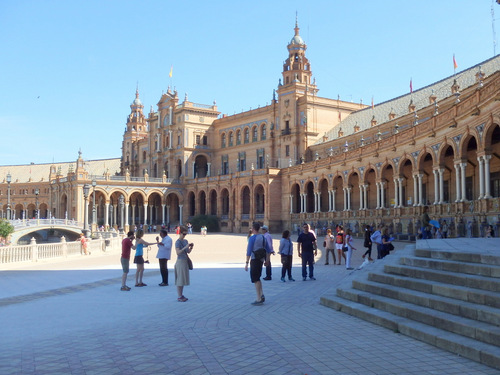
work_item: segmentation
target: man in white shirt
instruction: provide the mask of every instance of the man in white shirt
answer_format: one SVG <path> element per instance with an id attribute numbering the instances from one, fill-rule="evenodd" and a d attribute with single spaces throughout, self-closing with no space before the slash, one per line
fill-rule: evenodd
<path id="1" fill-rule="evenodd" d="M 168 236 L 168 232 L 165 228 L 160 231 L 160 237 L 162 238 L 161 242 L 158 242 L 160 238 L 156 237 L 158 247 L 158 251 L 156 256 L 159 260 L 160 271 L 162 279 L 162 281 L 158 286 L 168 286 L 168 275 L 167 262 L 171 257 L 172 239 Z"/>

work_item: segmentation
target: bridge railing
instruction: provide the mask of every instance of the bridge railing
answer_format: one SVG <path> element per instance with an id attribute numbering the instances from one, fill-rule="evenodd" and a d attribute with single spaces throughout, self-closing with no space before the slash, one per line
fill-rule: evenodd
<path id="1" fill-rule="evenodd" d="M 81 223 L 75 220 L 50 218 L 52 219 L 24 219 L 10 220 L 10 223 L 14 226 L 15 230 L 22 228 L 36 226 L 42 226 L 46 225 L 55 226 L 64 226 L 79 227 L 83 227 L 83 223 Z"/>
<path id="2" fill-rule="evenodd" d="M 81 255 L 83 253 L 80 240 L 76 241 L 67 242 L 64 235 L 59 243 L 37 244 L 34 237 L 29 245 L 21 245 L 0 247 L 0 264 L 20 262 L 35 262 L 41 259 L 47 259 L 66 258 L 69 256 Z M 88 241 L 88 249 L 95 254 L 102 252 L 107 252 L 120 251 L 122 238 L 118 235 L 108 238 L 100 238 Z"/>

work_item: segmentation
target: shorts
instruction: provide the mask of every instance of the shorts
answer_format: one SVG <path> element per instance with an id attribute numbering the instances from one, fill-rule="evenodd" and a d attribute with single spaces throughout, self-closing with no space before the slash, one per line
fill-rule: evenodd
<path id="1" fill-rule="evenodd" d="M 254 283 L 260 281 L 260 279 L 262 272 L 263 266 L 263 262 L 259 260 L 253 258 L 250 262 L 250 272 L 251 282 Z"/>
<path id="2" fill-rule="evenodd" d="M 344 246 L 345 245 L 336 243 L 335 245 L 337 250 L 342 250 L 342 249 Z"/>
<path id="3" fill-rule="evenodd" d="M 129 259 L 121 257 L 121 263 L 123 271 L 123 273 L 128 273 L 129 271 Z"/>
<path id="4" fill-rule="evenodd" d="M 135 256 L 134 259 L 134 263 L 139 264 L 144 264 L 144 260 L 142 255 L 140 256 Z"/>

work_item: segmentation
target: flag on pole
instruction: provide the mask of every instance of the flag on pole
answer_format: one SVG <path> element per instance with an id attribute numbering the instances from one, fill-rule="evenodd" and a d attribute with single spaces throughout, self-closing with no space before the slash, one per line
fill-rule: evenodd
<path id="1" fill-rule="evenodd" d="M 372 95 L 371 106 L 373 110 L 374 107 L 374 98 Z"/>
<path id="2" fill-rule="evenodd" d="M 173 65 L 171 65 L 171 68 L 169 73 L 169 77 L 172 78 L 173 72 Z"/>
<path id="3" fill-rule="evenodd" d="M 414 92 L 413 91 L 412 83 L 412 79 L 410 79 L 410 93 Z"/>
<path id="4" fill-rule="evenodd" d="M 341 113 L 339 110 L 338 115 L 338 119 L 340 123 L 341 121 Z"/>
<path id="5" fill-rule="evenodd" d="M 453 60 L 454 70 L 456 70 L 458 66 L 455 58 L 455 54 L 453 54 Z"/>

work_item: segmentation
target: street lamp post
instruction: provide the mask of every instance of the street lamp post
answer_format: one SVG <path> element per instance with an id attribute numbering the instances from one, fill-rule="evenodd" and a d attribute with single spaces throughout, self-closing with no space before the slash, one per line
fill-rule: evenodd
<path id="1" fill-rule="evenodd" d="M 83 229 L 85 237 L 87 237 L 89 236 L 88 225 L 88 205 L 87 203 L 89 194 L 90 186 L 87 184 L 86 183 L 83 187 L 84 201 L 84 227 Z"/>
<path id="2" fill-rule="evenodd" d="M 94 229 L 97 223 L 95 222 L 97 221 L 96 214 L 95 197 L 96 187 L 97 183 L 95 179 L 92 180 L 93 194 L 93 198 L 92 217 L 92 231 L 94 231 Z"/>
<path id="3" fill-rule="evenodd" d="M 11 176 L 9 172 L 6 177 L 8 185 L 8 192 L 7 211 L 7 220 L 11 220 L 12 219 L 11 214 L 11 202 L 10 198 L 11 190 L 10 184 L 11 182 Z"/>
<path id="4" fill-rule="evenodd" d="M 40 218 L 39 213 L 39 200 L 38 202 L 39 192 L 40 192 L 38 188 L 35 189 L 36 205 L 36 214 L 37 224 Z"/>
<path id="5" fill-rule="evenodd" d="M 119 199 L 120 215 L 120 223 L 119 232 L 122 233 L 123 233 L 124 229 L 123 225 L 124 221 L 124 199 L 123 195 L 120 195 Z"/>

